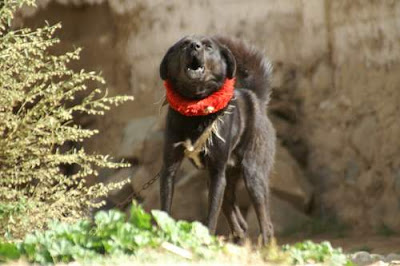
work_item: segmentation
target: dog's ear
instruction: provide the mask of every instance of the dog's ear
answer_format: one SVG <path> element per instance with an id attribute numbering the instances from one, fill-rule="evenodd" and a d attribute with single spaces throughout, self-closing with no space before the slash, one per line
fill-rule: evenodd
<path id="1" fill-rule="evenodd" d="M 179 41 L 169 48 L 161 62 L 159 71 L 160 73 L 160 77 L 164 80 L 168 79 L 168 64 L 171 57 L 176 50 L 181 46 L 182 40 L 183 40 L 187 37 L 184 37 Z"/>
<path id="2" fill-rule="evenodd" d="M 172 55 L 173 49 L 175 47 L 171 47 L 164 56 L 161 62 L 159 70 L 161 79 L 164 80 L 166 80 L 168 76 L 168 63 L 171 53 Z"/>
<path id="3" fill-rule="evenodd" d="M 234 56 L 228 47 L 225 46 L 220 44 L 220 50 L 221 54 L 225 61 L 227 66 L 227 77 L 231 79 L 232 78 L 235 76 L 236 72 L 236 60 Z"/>

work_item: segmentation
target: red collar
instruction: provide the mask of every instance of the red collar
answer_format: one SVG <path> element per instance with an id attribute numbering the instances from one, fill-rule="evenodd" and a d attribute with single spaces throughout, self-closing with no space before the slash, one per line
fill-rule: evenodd
<path id="1" fill-rule="evenodd" d="M 224 83 L 219 90 L 213 93 L 209 96 L 203 99 L 199 100 L 190 100 L 183 97 L 173 90 L 171 83 L 167 80 L 164 81 L 164 85 L 166 89 L 166 97 L 169 104 L 171 108 L 186 116 L 201 116 L 206 115 L 217 112 L 226 107 L 233 96 L 234 90 L 235 78 L 230 79 L 226 79 Z"/>

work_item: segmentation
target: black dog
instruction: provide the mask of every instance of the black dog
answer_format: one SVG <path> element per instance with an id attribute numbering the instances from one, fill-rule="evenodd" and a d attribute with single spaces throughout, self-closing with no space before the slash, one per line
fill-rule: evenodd
<path id="1" fill-rule="evenodd" d="M 247 225 L 235 200 L 235 189 L 238 179 L 242 176 L 257 214 L 264 244 L 274 233 L 270 219 L 268 177 L 274 161 L 276 136 L 274 128 L 266 115 L 266 106 L 269 100 L 270 91 L 269 80 L 271 65 L 263 55 L 252 47 L 240 41 L 222 37 L 189 36 L 180 40 L 168 50 L 160 65 L 160 74 L 167 87 L 167 98 L 170 105 L 167 117 L 163 165 L 161 172 L 161 209 L 170 213 L 174 187 L 174 177 L 185 155 L 198 167 L 207 166 L 210 175 L 209 194 L 208 227 L 211 233 L 215 233 L 216 226 L 221 206 L 236 240 L 241 240 L 245 237 Z M 219 100 L 219 92 L 225 99 L 229 92 L 225 93 L 225 86 L 232 79 L 236 80 L 233 98 L 228 99 L 227 103 L 222 102 L 197 110 L 188 109 L 193 105 L 198 107 L 198 103 Z M 180 103 L 188 105 L 181 107 Z"/>

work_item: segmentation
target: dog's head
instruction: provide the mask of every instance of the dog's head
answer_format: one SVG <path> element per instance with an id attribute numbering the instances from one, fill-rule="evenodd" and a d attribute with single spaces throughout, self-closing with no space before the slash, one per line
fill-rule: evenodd
<path id="1" fill-rule="evenodd" d="M 203 99 L 219 89 L 227 78 L 234 78 L 236 70 L 236 62 L 234 56 L 227 47 L 220 44 L 212 38 L 201 36 L 187 36 L 180 40 L 169 49 L 163 59 L 160 66 L 160 75 L 163 80 L 167 80 L 171 83 L 173 88 L 182 96 L 189 99 Z"/>

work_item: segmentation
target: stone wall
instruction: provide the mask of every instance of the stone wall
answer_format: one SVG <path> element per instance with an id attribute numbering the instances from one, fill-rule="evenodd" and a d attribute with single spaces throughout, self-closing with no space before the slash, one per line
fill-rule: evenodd
<path id="1" fill-rule="evenodd" d="M 89 126 L 98 127 L 103 133 L 86 144 L 90 149 L 119 156 L 134 157 L 142 163 L 144 156 L 138 149 L 144 145 L 145 126 L 151 128 L 148 121 L 160 121 L 159 106 L 154 104 L 162 98 L 163 90 L 158 74 L 158 65 L 167 48 L 184 34 L 201 33 L 211 34 L 220 33 L 244 38 L 264 51 L 275 66 L 273 81 L 274 93 L 269 112 L 278 132 L 282 157 L 281 175 L 283 179 L 293 173 L 304 182 L 312 183 L 314 187 L 312 205 L 302 207 L 301 212 L 310 212 L 324 216 L 335 215 L 342 221 L 358 229 L 376 229 L 383 225 L 400 231 L 400 88 L 400 2 L 371 0 L 286 0 L 220 1 L 104 0 L 42 0 L 39 11 L 25 11 L 19 23 L 27 25 L 40 25 L 45 18 L 51 23 L 62 21 L 64 28 L 59 34 L 63 41 L 60 50 L 69 49 L 73 45 L 84 46 L 82 60 L 76 67 L 101 70 L 106 78 L 112 93 L 134 94 L 136 100 L 112 111 L 104 118 L 93 120 Z M 148 155 L 145 160 L 149 167 L 141 165 L 131 171 L 145 179 L 158 169 L 158 150 L 152 155 Z M 162 146 L 161 131 L 155 130 L 153 145 Z M 274 193 L 299 210 L 293 201 Z"/>

